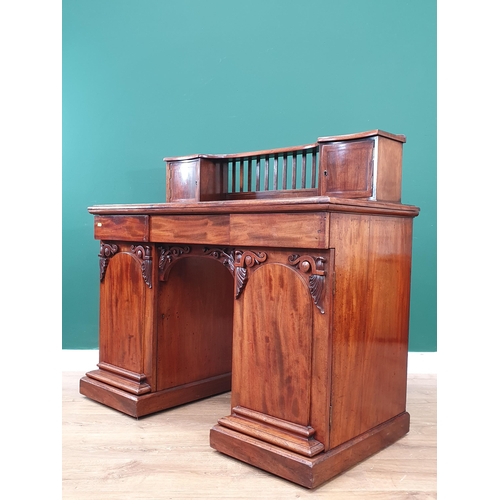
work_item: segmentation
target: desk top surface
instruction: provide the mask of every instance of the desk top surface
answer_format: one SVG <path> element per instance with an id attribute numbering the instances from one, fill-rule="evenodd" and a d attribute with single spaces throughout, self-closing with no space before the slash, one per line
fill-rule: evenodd
<path id="1" fill-rule="evenodd" d="M 217 201 L 174 203 L 130 204 L 112 204 L 91 206 L 87 209 L 91 214 L 98 215 L 140 214 L 145 215 L 219 214 L 242 213 L 258 213 L 267 212 L 271 213 L 290 212 L 341 212 L 366 213 L 412 217 L 416 217 L 419 213 L 419 207 L 397 203 L 323 196 L 314 196 L 312 197 L 304 197 L 268 199 L 231 200 Z"/>

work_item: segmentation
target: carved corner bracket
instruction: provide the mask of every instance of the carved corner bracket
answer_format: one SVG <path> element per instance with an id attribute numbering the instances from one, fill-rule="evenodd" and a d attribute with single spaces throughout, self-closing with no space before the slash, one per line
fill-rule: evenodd
<path id="1" fill-rule="evenodd" d="M 237 250 L 235 252 L 235 265 L 236 290 L 235 299 L 239 298 L 248 280 L 248 273 L 247 269 L 263 262 L 267 260 L 267 254 L 264 252 L 241 251 Z"/>
<path id="2" fill-rule="evenodd" d="M 301 272 L 309 276 L 308 284 L 309 290 L 315 304 L 321 313 L 324 314 L 324 310 L 322 302 L 326 271 L 324 270 L 324 266 L 326 259 L 322 257 L 302 256 L 294 254 L 288 257 L 290 265 L 294 266 Z"/>
<path id="3" fill-rule="evenodd" d="M 101 241 L 100 248 L 100 253 L 98 254 L 99 258 L 100 276 L 100 281 L 102 282 L 104 278 L 105 274 L 110 258 L 115 255 L 118 251 L 118 246 L 115 244 L 108 244 Z"/>
<path id="4" fill-rule="evenodd" d="M 231 273 L 234 277 L 235 267 L 235 254 L 234 250 L 227 248 L 213 248 L 205 247 L 203 250 L 204 255 L 211 257 L 221 262 Z"/>
<path id="5" fill-rule="evenodd" d="M 147 246 L 137 245 L 132 245 L 131 248 L 132 253 L 140 260 L 141 264 L 142 276 L 146 284 L 150 288 L 152 288 L 152 262 L 151 247 Z"/>
<path id="6" fill-rule="evenodd" d="M 191 252 L 191 247 L 187 246 L 159 246 L 158 248 L 160 253 L 159 260 L 160 280 L 164 281 L 167 279 L 170 268 L 173 262 L 184 255 Z"/>

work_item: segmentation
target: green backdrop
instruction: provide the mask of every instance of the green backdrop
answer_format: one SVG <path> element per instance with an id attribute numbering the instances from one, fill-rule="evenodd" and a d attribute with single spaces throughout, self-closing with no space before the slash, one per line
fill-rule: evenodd
<path id="1" fill-rule="evenodd" d="M 201 153 L 231 153 L 312 143 L 321 136 L 346 134 L 376 129 L 407 135 L 403 158 L 403 203 L 420 206 L 421 214 L 415 219 L 411 300 L 410 351 L 436 351 L 436 0 L 384 0 L 253 0 L 249 3 L 227 0 L 63 0 L 63 237 L 63 349 L 94 349 L 98 347 L 98 242 L 93 239 L 93 219 L 86 209 L 92 204 L 162 202 L 165 198 L 165 171 L 163 157 Z"/>

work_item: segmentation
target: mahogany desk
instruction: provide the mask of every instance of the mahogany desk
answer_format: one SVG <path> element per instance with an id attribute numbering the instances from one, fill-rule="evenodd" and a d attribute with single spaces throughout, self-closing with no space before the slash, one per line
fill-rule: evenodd
<path id="1" fill-rule="evenodd" d="M 401 204 L 401 174 L 403 137 L 377 130 L 353 135 L 321 138 L 311 145 L 231 155 L 198 155 L 166 159 L 166 204 L 105 205 L 88 208 L 94 216 L 95 238 L 100 240 L 100 312 L 98 369 L 88 373 L 80 381 L 81 394 L 135 417 L 231 390 L 231 414 L 222 417 L 210 432 L 210 445 L 219 451 L 311 489 L 404 436 L 409 430 L 406 396 L 412 225 L 419 208 Z"/>

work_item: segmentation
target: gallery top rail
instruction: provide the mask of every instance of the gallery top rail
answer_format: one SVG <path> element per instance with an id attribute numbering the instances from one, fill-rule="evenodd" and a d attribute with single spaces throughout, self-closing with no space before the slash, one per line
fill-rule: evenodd
<path id="1" fill-rule="evenodd" d="M 166 165 L 166 202 L 187 203 L 220 200 L 317 196 L 321 195 L 393 202 L 401 202 L 402 156 L 402 146 L 406 139 L 404 135 L 398 135 L 378 130 L 338 136 L 319 137 L 316 143 L 298 146 L 232 154 L 201 154 L 164 158 Z"/>

